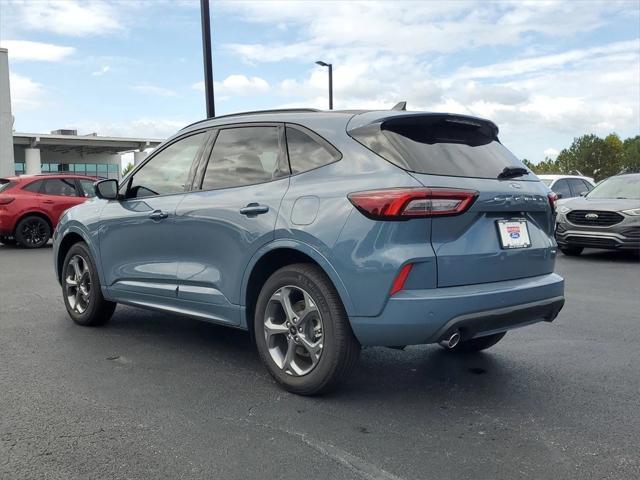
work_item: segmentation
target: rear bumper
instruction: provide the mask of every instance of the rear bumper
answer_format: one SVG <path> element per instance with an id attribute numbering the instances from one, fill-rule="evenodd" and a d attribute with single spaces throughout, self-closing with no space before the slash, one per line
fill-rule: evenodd
<path id="1" fill-rule="evenodd" d="M 406 290 L 389 299 L 381 315 L 374 317 L 350 317 L 353 332 L 363 346 L 379 345 L 394 346 L 435 343 L 453 331 L 459 330 L 463 340 L 508 330 L 541 321 L 553 321 L 564 304 L 564 280 L 559 275 L 552 273 L 546 275 L 515 280 L 465 286 L 419 290 Z"/>

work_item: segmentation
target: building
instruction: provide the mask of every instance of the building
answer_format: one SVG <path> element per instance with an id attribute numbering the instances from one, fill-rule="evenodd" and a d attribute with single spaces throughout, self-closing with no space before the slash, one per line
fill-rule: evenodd
<path id="1" fill-rule="evenodd" d="M 49 134 L 27 133 L 13 133 L 13 118 L 11 108 L 9 73 L 7 49 L 0 48 L 0 177 L 16 174 L 35 174 L 51 172 L 71 172 L 107 178 L 121 178 L 121 155 L 132 151 L 135 164 L 147 156 L 146 150 L 156 147 L 161 141 L 156 139 L 138 138 L 103 137 L 96 134 L 78 135 L 76 130 L 55 130 Z"/>
<path id="2" fill-rule="evenodd" d="M 13 133 L 13 146 L 14 170 L 16 174 L 31 174 L 55 172 L 71 172 L 107 178 L 120 178 L 121 170 L 121 155 L 128 152 L 132 152 L 136 164 L 146 157 L 145 149 L 154 148 L 161 142 L 156 139 L 109 137 L 99 136 L 95 134 L 85 135 L 78 135 L 76 130 L 56 130 L 49 134 Z"/>

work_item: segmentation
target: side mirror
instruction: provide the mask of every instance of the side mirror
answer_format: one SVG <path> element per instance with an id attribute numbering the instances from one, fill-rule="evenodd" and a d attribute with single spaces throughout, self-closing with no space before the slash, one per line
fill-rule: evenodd
<path id="1" fill-rule="evenodd" d="M 582 197 L 586 197 L 586 195 L 590 192 L 584 191 L 586 192 L 581 192 L 580 195 Z"/>
<path id="2" fill-rule="evenodd" d="M 97 197 L 101 199 L 110 200 L 116 200 L 118 197 L 118 181 L 114 179 L 106 179 L 94 183 L 95 192 Z"/>

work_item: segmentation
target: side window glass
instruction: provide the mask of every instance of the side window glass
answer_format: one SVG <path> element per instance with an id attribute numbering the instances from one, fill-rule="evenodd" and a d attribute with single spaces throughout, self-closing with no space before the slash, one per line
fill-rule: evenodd
<path id="1" fill-rule="evenodd" d="M 35 193 L 36 193 L 40 192 L 43 182 L 42 180 L 41 180 L 30 183 L 22 189 L 28 191 Z"/>
<path id="2" fill-rule="evenodd" d="M 81 185 L 83 193 L 83 197 L 90 198 L 95 196 L 94 182 L 90 180 L 81 179 L 79 181 Z"/>
<path id="3" fill-rule="evenodd" d="M 42 193 L 46 195 L 67 196 L 77 196 L 76 184 L 74 179 L 48 179 L 44 181 L 44 187 Z"/>
<path id="4" fill-rule="evenodd" d="M 569 179 L 570 185 L 573 192 L 573 196 L 580 196 L 580 195 L 589 191 L 585 185 L 585 183 L 580 179 Z"/>
<path id="5" fill-rule="evenodd" d="M 329 164 L 339 159 L 341 155 L 336 151 L 331 151 L 326 147 L 304 132 L 295 128 L 287 127 L 286 129 L 287 145 L 292 173 L 300 173 Z"/>
<path id="6" fill-rule="evenodd" d="M 571 192 L 568 184 L 566 179 L 559 179 L 553 186 L 552 190 L 562 198 L 570 198 L 571 196 Z"/>
<path id="7" fill-rule="evenodd" d="M 132 178 L 126 194 L 126 198 L 135 198 L 180 193 L 186 191 L 190 169 L 208 133 L 204 132 L 192 135 L 176 142 L 165 148 L 148 161 Z"/>
<path id="8" fill-rule="evenodd" d="M 219 131 L 204 177 L 202 188 L 206 190 L 227 188 L 268 182 L 278 177 L 278 161 L 281 155 L 279 127 L 264 126 L 266 127 L 246 127 L 223 129 Z"/>

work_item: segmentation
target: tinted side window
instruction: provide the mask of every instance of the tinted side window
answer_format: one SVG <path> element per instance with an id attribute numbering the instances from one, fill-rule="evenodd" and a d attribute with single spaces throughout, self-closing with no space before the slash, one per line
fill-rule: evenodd
<path id="1" fill-rule="evenodd" d="M 43 189 L 41 193 L 46 195 L 69 196 L 78 196 L 75 181 L 74 179 L 48 179 L 44 181 L 44 185 Z"/>
<path id="2" fill-rule="evenodd" d="M 232 128 L 220 130 L 215 142 L 211 156 L 208 163 L 203 182 L 202 188 L 206 190 L 213 189 L 227 188 L 268 182 L 279 176 L 278 166 L 282 150 L 280 146 L 280 133 L 278 127 L 264 126 L 266 127 L 250 127 Z"/>
<path id="3" fill-rule="evenodd" d="M 170 145 L 151 158 L 132 178 L 126 196 L 130 198 L 137 198 L 150 196 L 180 193 L 186 191 L 189 174 L 192 165 L 208 134 L 204 132 L 184 138 Z"/>
<path id="4" fill-rule="evenodd" d="M 595 187 L 588 182 L 584 180 L 581 180 L 584 184 L 587 192 L 589 192 Z"/>
<path id="5" fill-rule="evenodd" d="M 579 196 L 583 193 L 585 193 L 589 191 L 585 184 L 581 179 L 568 179 L 571 189 L 573 193 L 573 196 Z"/>
<path id="6" fill-rule="evenodd" d="M 96 196 L 95 195 L 95 189 L 93 185 L 95 183 L 91 180 L 81 179 L 79 181 L 83 191 L 83 196 L 88 198 Z"/>
<path id="7" fill-rule="evenodd" d="M 339 152 L 331 151 L 326 147 L 304 132 L 295 128 L 287 127 L 286 129 L 287 145 L 292 173 L 298 173 L 306 171 L 332 163 L 340 158 Z"/>
<path id="8" fill-rule="evenodd" d="M 572 196 L 571 193 L 569 186 L 566 179 L 559 179 L 553 186 L 553 191 L 557 194 L 562 196 L 562 198 L 568 198 Z"/>
<path id="9" fill-rule="evenodd" d="M 38 193 L 41 189 L 43 182 L 42 180 L 41 180 L 30 183 L 22 189 L 31 192 Z"/>

